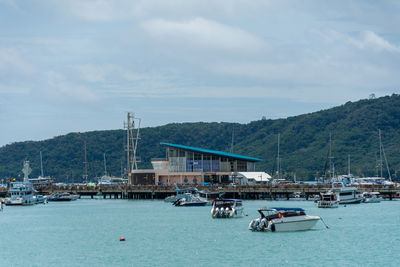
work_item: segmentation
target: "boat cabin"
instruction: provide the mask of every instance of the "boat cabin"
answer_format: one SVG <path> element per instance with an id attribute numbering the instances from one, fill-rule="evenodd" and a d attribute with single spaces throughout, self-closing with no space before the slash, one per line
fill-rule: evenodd
<path id="1" fill-rule="evenodd" d="M 263 208 L 258 210 L 261 216 L 261 218 L 265 218 L 269 220 L 275 219 L 283 217 L 290 217 L 297 216 L 306 215 L 304 209 L 300 208 L 286 208 L 278 207 L 276 208 Z"/>

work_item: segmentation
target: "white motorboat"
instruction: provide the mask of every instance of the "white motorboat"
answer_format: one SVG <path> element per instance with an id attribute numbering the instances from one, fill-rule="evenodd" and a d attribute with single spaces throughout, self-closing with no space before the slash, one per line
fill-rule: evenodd
<path id="1" fill-rule="evenodd" d="M 44 204 L 48 203 L 47 196 L 39 195 L 35 195 L 34 198 L 36 202 L 36 204 Z"/>
<path id="2" fill-rule="evenodd" d="M 365 192 L 362 194 L 363 200 L 361 200 L 365 203 L 378 203 L 382 201 L 382 197 L 380 197 L 380 193 L 378 192 Z"/>
<path id="3" fill-rule="evenodd" d="M 169 196 L 164 199 L 165 202 L 171 202 L 173 203 L 182 198 L 186 195 L 190 194 L 193 196 L 198 197 L 200 196 L 198 191 L 197 188 L 193 187 L 194 188 L 182 188 L 184 189 L 179 188 L 175 183 L 175 189 L 176 195 Z"/>
<path id="4" fill-rule="evenodd" d="M 333 191 L 329 191 L 325 193 L 321 193 L 321 196 L 317 203 L 319 209 L 320 208 L 337 208 L 339 205 L 339 201 L 338 201 L 336 193 L 332 192 Z"/>
<path id="5" fill-rule="evenodd" d="M 36 199 L 33 195 L 34 191 L 32 183 L 28 182 L 13 182 L 10 184 L 9 195 L 10 193 L 10 198 L 6 199 L 5 204 L 8 205 L 31 205 L 36 204 Z"/>
<path id="6" fill-rule="evenodd" d="M 289 200 L 300 201 L 305 201 L 306 199 L 306 197 L 304 193 L 300 192 L 295 192 L 289 196 Z"/>
<path id="7" fill-rule="evenodd" d="M 31 182 L 29 182 L 29 174 L 31 173 L 31 169 L 29 165 L 29 161 L 25 159 L 22 171 L 24 174 L 24 181 L 22 182 L 12 182 L 11 181 L 9 190 L 10 198 L 6 199 L 5 205 L 31 205 L 36 204 L 36 198 L 34 198 L 34 193 L 35 191 Z"/>
<path id="8" fill-rule="evenodd" d="M 269 231 L 273 232 L 296 231 L 308 230 L 312 228 L 321 218 L 318 216 L 312 216 L 306 215 L 304 209 L 298 208 L 263 208 L 258 210 L 261 216 L 260 218 L 255 219 L 250 222 L 249 226 L 249 230 L 254 231 Z"/>
<path id="9" fill-rule="evenodd" d="M 244 211 L 242 200 L 234 199 L 217 199 L 213 201 L 213 206 L 211 210 L 211 214 L 212 218 L 232 218 L 243 217 L 244 215 Z"/>
<path id="10" fill-rule="evenodd" d="M 349 185 L 343 182 L 335 182 L 333 183 L 332 184 L 332 192 L 336 193 L 339 203 L 340 204 L 356 204 L 361 203 L 362 199 L 363 198 L 358 195 L 357 194 L 357 188 L 352 186 L 347 186 Z"/>
<path id="11" fill-rule="evenodd" d="M 209 201 L 207 201 L 199 197 L 194 196 L 189 193 L 188 194 L 172 203 L 174 204 L 172 205 L 179 206 L 187 206 L 185 207 L 192 206 L 205 206 L 209 204 Z"/>

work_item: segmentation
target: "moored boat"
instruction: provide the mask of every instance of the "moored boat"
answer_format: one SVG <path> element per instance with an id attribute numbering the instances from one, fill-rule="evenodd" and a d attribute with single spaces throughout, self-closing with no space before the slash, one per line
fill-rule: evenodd
<path id="1" fill-rule="evenodd" d="M 306 215 L 304 209 L 298 208 L 281 208 L 262 208 L 257 211 L 261 214 L 260 218 L 254 219 L 250 222 L 249 226 L 249 230 L 254 231 L 269 231 L 273 232 L 296 231 L 309 230 L 320 220 L 320 216 L 312 216 Z"/>
<path id="2" fill-rule="evenodd" d="M 184 197 L 185 195 L 190 194 L 196 197 L 199 197 L 199 193 L 196 187 L 188 188 L 179 188 L 175 183 L 175 189 L 176 195 L 169 196 L 164 199 L 165 202 L 169 202 L 173 203 L 180 199 Z"/>
<path id="3" fill-rule="evenodd" d="M 48 201 L 72 201 L 78 199 L 79 197 L 78 195 L 74 195 L 69 193 L 57 193 L 48 197 Z"/>
<path id="4" fill-rule="evenodd" d="M 321 196 L 317 203 L 319 209 L 320 208 L 337 208 L 339 205 L 339 201 L 338 201 L 336 193 L 332 192 L 333 191 L 329 191 L 325 193 L 321 193 Z"/>
<path id="5" fill-rule="evenodd" d="M 189 194 L 177 200 L 173 203 L 173 205 L 178 206 L 187 206 L 185 207 L 192 206 L 206 206 L 208 203 L 208 201 L 204 200 L 199 197 L 197 197 Z"/>
<path id="6" fill-rule="evenodd" d="M 357 188 L 352 186 L 349 186 L 343 182 L 334 182 L 332 185 L 332 192 L 336 193 L 336 194 L 338 198 L 339 204 L 356 204 L 361 203 L 362 199 L 363 198 L 358 195 L 357 194 Z"/>
<path id="7" fill-rule="evenodd" d="M 212 218 L 233 218 L 242 217 L 244 216 L 242 200 L 234 199 L 217 199 L 213 201 L 213 206 L 211 210 L 211 214 Z"/>
<path id="8" fill-rule="evenodd" d="M 380 193 L 378 192 L 364 192 L 362 195 L 363 199 L 362 202 L 367 203 L 377 203 L 381 202 L 382 198 L 381 196 L 380 198 Z"/>
<path id="9" fill-rule="evenodd" d="M 36 204 L 36 200 L 33 195 L 34 191 L 32 183 L 28 182 L 13 182 L 9 184 L 11 185 L 9 190 L 10 198 L 7 198 L 5 202 L 6 205 L 31 205 Z"/>

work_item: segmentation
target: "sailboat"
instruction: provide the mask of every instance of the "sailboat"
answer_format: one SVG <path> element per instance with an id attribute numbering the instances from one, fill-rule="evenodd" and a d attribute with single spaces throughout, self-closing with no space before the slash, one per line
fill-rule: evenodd
<path id="1" fill-rule="evenodd" d="M 42 155 L 42 151 L 40 151 L 40 159 L 41 171 L 41 175 L 38 176 L 38 178 L 29 178 L 29 182 L 30 182 L 35 185 L 50 185 L 54 183 L 54 179 L 50 178 L 51 177 L 46 177 L 44 176 L 43 165 Z"/>
<path id="2" fill-rule="evenodd" d="M 379 161 L 377 158 L 377 166 L 376 164 L 377 170 L 376 175 L 377 176 L 373 177 L 357 178 L 357 182 L 362 185 L 371 185 L 375 184 L 388 185 L 393 185 L 394 183 L 392 182 L 390 170 L 386 156 L 386 155 L 382 141 L 381 132 L 380 128 L 378 131 L 379 139 Z M 384 177 L 383 176 L 383 160 L 385 163 L 386 168 L 388 175 L 388 180 Z"/>
<path id="3" fill-rule="evenodd" d="M 332 189 L 325 193 L 321 195 L 321 199 L 318 203 L 318 207 L 325 208 L 332 208 L 337 207 L 337 200 L 341 204 L 352 204 L 361 203 L 363 197 L 357 196 L 357 187 L 349 186 L 348 182 L 342 180 L 338 177 L 335 177 L 335 171 L 334 164 L 332 160 L 333 159 L 332 152 L 332 133 L 330 133 L 329 146 L 329 162 L 330 168 L 329 173 L 330 181 L 332 184 Z M 323 197 L 326 196 L 326 198 Z"/>
<path id="4" fill-rule="evenodd" d="M 273 180 L 271 181 L 272 185 L 280 184 L 284 184 L 289 182 L 287 180 L 282 178 L 281 175 L 281 167 L 280 150 L 280 133 L 278 133 L 277 150 L 277 167 L 276 174 Z"/>
<path id="5" fill-rule="evenodd" d="M 98 183 L 99 186 L 108 186 L 119 185 L 123 183 L 125 183 L 124 182 L 123 178 L 114 177 L 109 175 L 107 171 L 106 155 L 103 152 L 104 166 L 104 175 L 99 178 Z"/>

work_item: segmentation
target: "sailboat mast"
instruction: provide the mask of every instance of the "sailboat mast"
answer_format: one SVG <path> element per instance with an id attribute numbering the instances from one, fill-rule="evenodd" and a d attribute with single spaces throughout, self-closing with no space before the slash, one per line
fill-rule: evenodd
<path id="1" fill-rule="evenodd" d="M 381 139 L 381 132 L 379 129 L 379 135 L 381 156 L 382 156 L 383 153 L 383 157 L 385 161 L 386 168 L 388 173 L 388 177 L 390 181 L 392 181 L 391 176 L 391 175 L 388 163 L 385 152 Z M 381 177 L 383 177 L 382 172 L 383 166 L 382 157 L 381 159 Z"/>
<path id="2" fill-rule="evenodd" d="M 280 133 L 278 133 L 278 144 L 277 159 L 277 176 L 279 180 L 280 178 L 280 170 L 281 172 L 280 167 Z"/>
<path id="3" fill-rule="evenodd" d="M 380 151 L 379 149 L 380 158 L 379 162 L 380 172 L 380 177 L 383 177 L 383 168 L 382 153 L 382 146 L 381 135 L 381 131 L 379 128 L 378 132 L 379 130 L 379 147 Z"/>
<path id="4" fill-rule="evenodd" d="M 351 174 L 350 165 L 350 154 L 348 154 L 348 176 L 352 175 Z"/>
<path id="5" fill-rule="evenodd" d="M 106 176 L 107 175 L 106 162 L 106 158 L 105 153 L 103 153 L 104 161 L 104 175 Z"/>
<path id="6" fill-rule="evenodd" d="M 44 177 L 43 167 L 42 158 L 42 151 L 40 151 L 40 155 L 41 169 L 41 177 Z"/>
<path id="7" fill-rule="evenodd" d="M 234 126 L 232 126 L 232 135 L 231 144 L 230 153 L 234 153 Z"/>
<path id="8" fill-rule="evenodd" d="M 329 156 L 330 172 L 330 178 L 332 179 L 333 166 L 332 161 L 332 135 L 330 131 L 330 137 L 329 146 L 330 144 L 329 151 Z"/>
<path id="9" fill-rule="evenodd" d="M 85 182 L 87 183 L 88 179 L 88 175 L 87 160 L 87 155 L 86 144 L 86 140 L 84 143 L 84 175 L 83 177 Z"/>

